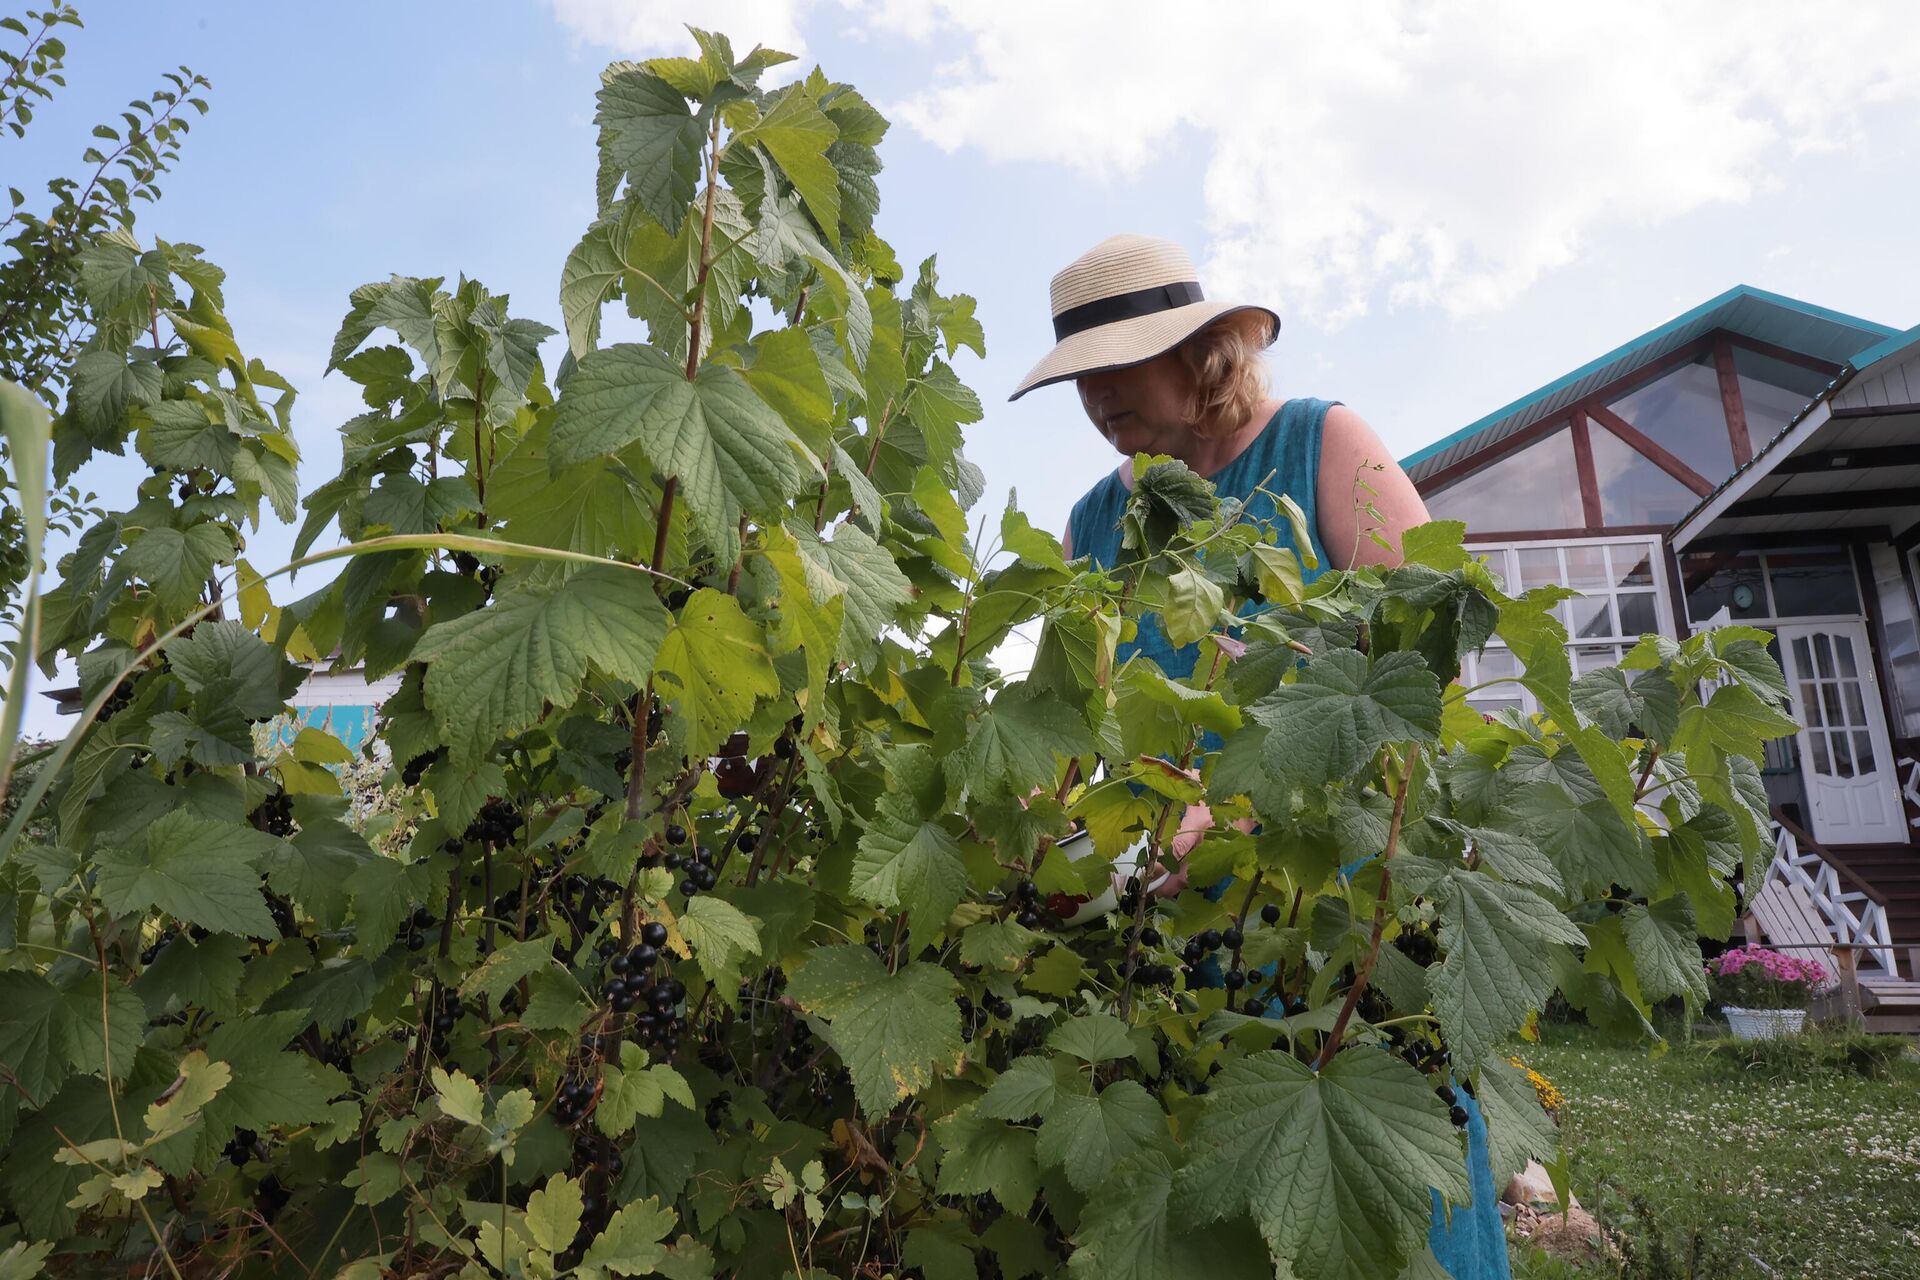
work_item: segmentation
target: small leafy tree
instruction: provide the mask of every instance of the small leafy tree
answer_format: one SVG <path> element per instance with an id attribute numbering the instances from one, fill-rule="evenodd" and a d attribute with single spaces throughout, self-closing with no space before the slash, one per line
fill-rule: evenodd
<path id="1" fill-rule="evenodd" d="M 1501 1171 L 1557 1145 L 1531 1087 L 1499 1050 L 1554 992 L 1625 1037 L 1650 1039 L 1653 1001 L 1704 998 L 1695 936 L 1731 928 L 1730 874 L 1765 851 L 1759 743 L 1786 728 L 1760 632 L 1643 641 L 1622 667 L 1571 680 L 1554 589 L 1510 597 L 1444 523 L 1409 531 L 1397 566 L 1320 574 L 1177 461 L 1138 458 L 1121 564 L 1099 571 L 1007 506 L 989 543 L 961 433 L 981 412 L 948 360 L 985 342 L 968 296 L 943 293 L 931 258 L 909 278 L 874 229 L 883 117 L 824 73 L 764 89 L 778 55 L 696 31 L 700 56 L 611 65 L 599 88 L 599 213 L 561 272 L 567 351 L 549 383 L 537 349 L 548 332 L 476 282 L 397 277 L 356 290 L 331 356 L 367 406 L 344 427 L 344 470 L 308 496 L 299 554 L 350 561 L 338 580 L 281 606 L 239 552 L 261 501 L 292 510 L 291 391 L 233 344 L 211 269 L 182 247 L 99 242 L 90 301 L 106 316 L 55 435 L 131 443 L 154 471 L 134 507 L 97 522 L 49 595 L 43 654 L 78 654 L 88 722 L 49 757 L 3 839 L 17 945 L 0 980 L 4 1200 L 18 1257 L 74 1274 L 105 1257 L 183 1274 L 924 1276 L 1427 1275 L 1431 1187 L 1457 1207 L 1469 1189 L 1456 1089 L 1476 1091 Z M 389 799 L 373 835 L 340 791 L 346 753 L 319 732 L 263 733 L 298 681 L 290 653 L 402 675 L 378 725 Z M 1455 681 L 1461 656 L 1498 635 L 1521 657 L 1544 716 L 1482 718 Z M 1145 893 L 1184 805 L 1205 799 L 1219 824 L 1184 861 L 1185 892 Z M 1201 655 L 1190 679 L 1117 655 L 1144 610 Z M 1009 680 L 989 657 L 1016 625 L 1042 624 L 1033 670 Z M 647 342 L 600 344 L 598 316 L 615 299 L 646 324 Z M 1115 909 L 1068 925 L 1118 878 Z M 307 555 L 332 522 L 347 543 Z"/>

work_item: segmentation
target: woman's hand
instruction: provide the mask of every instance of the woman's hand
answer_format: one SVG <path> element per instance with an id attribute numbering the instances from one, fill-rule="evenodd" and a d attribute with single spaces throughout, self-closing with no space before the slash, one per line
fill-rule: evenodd
<path id="1" fill-rule="evenodd" d="M 1173 897 L 1188 887 L 1187 857 L 1212 828 L 1213 822 L 1209 807 L 1198 802 L 1185 808 L 1178 828 L 1169 845 L 1174 867 L 1170 874 L 1163 863 L 1156 860 L 1142 873 L 1117 870 L 1113 873 L 1113 885 L 1116 896 L 1125 896 L 1125 882 L 1131 874 L 1143 874 L 1143 883 L 1149 886 L 1154 897 Z"/>

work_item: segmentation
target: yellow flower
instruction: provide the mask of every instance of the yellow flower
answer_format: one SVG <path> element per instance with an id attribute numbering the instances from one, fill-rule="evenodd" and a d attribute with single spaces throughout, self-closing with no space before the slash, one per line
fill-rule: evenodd
<path id="1" fill-rule="evenodd" d="M 1556 1086 L 1540 1073 L 1528 1066 L 1518 1056 L 1509 1056 L 1506 1060 L 1510 1065 L 1523 1072 L 1535 1090 L 1541 1105 L 1549 1114 L 1555 1114 L 1565 1101 L 1564 1096 Z"/>

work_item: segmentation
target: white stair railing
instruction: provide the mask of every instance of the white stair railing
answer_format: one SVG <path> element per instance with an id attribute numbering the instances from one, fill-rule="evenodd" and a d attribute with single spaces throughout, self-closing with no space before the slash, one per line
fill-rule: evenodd
<path id="1" fill-rule="evenodd" d="M 1902 772 L 1902 791 L 1911 811 L 1920 814 L 1920 760 L 1908 757 L 1900 757 L 1896 763 L 1896 768 Z M 1913 827 L 1920 828 L 1920 815 L 1909 819 Z"/>
<path id="2" fill-rule="evenodd" d="M 1836 941 L 1872 948 L 1859 953 L 1862 972 L 1874 967 L 1889 975 L 1898 974 L 1885 909 L 1862 891 L 1844 889 L 1837 870 L 1814 849 L 1802 848 L 1790 829 L 1774 822 L 1775 854 L 1766 878 L 1777 878 L 1800 888 L 1828 922 Z"/>

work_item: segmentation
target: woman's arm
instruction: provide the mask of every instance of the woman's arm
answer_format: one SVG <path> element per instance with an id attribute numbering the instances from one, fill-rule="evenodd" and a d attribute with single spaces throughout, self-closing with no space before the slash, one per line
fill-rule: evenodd
<path id="1" fill-rule="evenodd" d="M 1320 537 L 1335 568 L 1349 568 L 1359 564 L 1398 563 L 1401 531 L 1430 520 L 1421 496 L 1377 434 L 1363 418 L 1342 404 L 1330 407 L 1324 421 L 1316 499 Z M 1392 551 L 1379 545 L 1368 534 L 1377 530 L 1392 546 Z M 1378 521 L 1364 510 L 1370 501 L 1380 516 Z M 1355 483 L 1362 480 L 1373 490 L 1372 494 Z"/>

